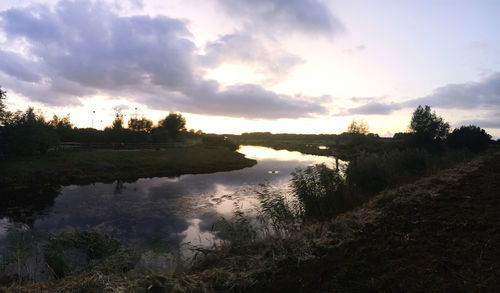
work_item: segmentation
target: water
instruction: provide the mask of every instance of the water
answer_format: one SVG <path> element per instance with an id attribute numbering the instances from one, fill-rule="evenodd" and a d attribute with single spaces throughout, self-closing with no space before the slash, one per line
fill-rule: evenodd
<path id="1" fill-rule="evenodd" d="M 195 245 L 209 245 L 218 239 L 212 231 L 213 224 L 219 217 L 230 215 L 235 205 L 248 210 L 256 205 L 255 191 L 261 189 L 264 183 L 276 188 L 287 188 L 292 172 L 298 167 L 303 168 L 311 164 L 325 163 L 332 167 L 336 165 L 333 158 L 305 155 L 298 152 L 278 151 L 269 148 L 249 146 L 243 146 L 239 151 L 248 157 L 258 160 L 257 165 L 239 170 L 206 174 L 188 175 L 172 178 L 144 178 L 130 183 L 118 181 L 111 184 L 99 183 L 81 186 L 72 185 L 56 189 L 39 190 L 33 191 L 37 195 L 27 195 L 25 200 L 15 196 L 17 201 L 5 202 L 0 209 L 0 244 L 6 237 L 6 227 L 13 222 L 24 222 L 40 235 L 56 234 L 74 229 L 93 229 L 120 239 L 127 247 L 143 248 L 158 242 L 166 243 L 170 246 L 178 246 L 184 243 Z"/>

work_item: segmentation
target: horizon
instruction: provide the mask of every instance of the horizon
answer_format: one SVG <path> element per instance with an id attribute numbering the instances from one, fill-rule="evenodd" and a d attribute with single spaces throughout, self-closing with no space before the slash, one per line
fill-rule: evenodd
<path id="1" fill-rule="evenodd" d="M 498 35 L 500 3 L 493 1 L 420 1 L 416 3 L 393 1 L 366 3 L 362 1 L 281 1 L 212 0 L 201 3 L 195 0 L 149 1 L 65 1 L 45 0 L 21 2 L 10 0 L 0 3 L 0 84 L 7 93 L 7 110 L 25 110 L 30 106 L 41 110 L 49 120 L 54 113 L 60 117 L 69 113 L 73 124 L 79 128 L 92 127 L 102 129 L 114 120 L 114 109 L 121 108 L 125 123 L 133 116 L 144 116 L 156 123 L 170 112 L 180 112 L 187 119 L 187 129 L 200 129 L 206 133 L 235 134 L 254 132 L 321 134 L 338 134 L 344 132 L 352 119 L 367 121 L 371 131 L 385 138 L 407 130 L 412 113 L 418 105 L 428 105 L 454 127 L 472 124 L 483 128 L 497 140 L 500 136 L 500 42 Z"/>

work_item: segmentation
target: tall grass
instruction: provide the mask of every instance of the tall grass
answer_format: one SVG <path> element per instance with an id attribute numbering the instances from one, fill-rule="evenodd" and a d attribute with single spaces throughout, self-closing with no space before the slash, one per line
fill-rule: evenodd
<path id="1" fill-rule="evenodd" d="M 358 157 L 350 163 L 346 170 L 346 179 L 351 193 L 363 196 L 374 194 L 386 188 L 409 182 L 423 176 L 429 175 L 441 169 L 446 168 L 471 158 L 473 154 L 466 150 L 448 150 L 440 154 L 434 154 L 424 149 L 412 148 L 414 149 L 397 150 L 393 150 L 389 152 L 366 154 Z"/>
<path id="2" fill-rule="evenodd" d="M 292 175 L 291 184 L 293 191 L 293 195 L 297 198 L 300 203 L 301 209 L 301 216 L 307 220 L 322 220 L 330 218 L 340 212 L 345 210 L 348 199 L 345 186 L 345 178 L 336 170 L 328 168 L 323 164 L 308 167 L 304 170 L 298 168 Z"/>
<path id="3" fill-rule="evenodd" d="M 260 203 L 260 207 L 258 210 L 257 218 L 260 224 L 260 228 L 264 235 L 271 236 L 276 236 L 280 238 L 286 237 L 300 229 L 301 219 L 299 216 L 301 209 L 299 202 L 293 199 L 287 199 L 286 195 L 276 190 L 272 190 L 267 186 L 262 192 L 258 192 L 258 195 Z"/>

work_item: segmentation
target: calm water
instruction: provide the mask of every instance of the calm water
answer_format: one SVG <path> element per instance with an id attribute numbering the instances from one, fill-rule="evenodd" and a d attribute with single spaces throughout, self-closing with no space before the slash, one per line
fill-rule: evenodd
<path id="1" fill-rule="evenodd" d="M 152 238 L 173 245 L 188 243 L 195 245 L 206 245 L 217 239 L 211 232 L 213 224 L 220 216 L 230 215 L 236 204 L 244 209 L 252 209 L 256 203 L 255 192 L 262 188 L 262 184 L 267 184 L 275 188 L 287 188 L 292 172 L 298 167 L 304 167 L 322 162 L 334 167 L 334 158 L 305 155 L 297 152 L 279 151 L 263 147 L 243 146 L 239 151 L 249 157 L 257 160 L 258 164 L 252 167 L 239 170 L 208 174 L 188 175 L 172 178 L 165 177 L 140 179 L 132 183 L 118 181 L 111 184 L 98 183 L 82 186 L 66 186 L 61 188 L 34 191 L 37 201 L 33 201 L 31 196 L 25 200 L 4 202 L 0 210 L 0 243 L 5 242 L 7 226 L 13 222 L 23 222 L 42 235 L 56 234 L 77 228 L 82 229 L 93 229 L 110 235 L 117 238 L 129 247 L 146 247 Z"/>

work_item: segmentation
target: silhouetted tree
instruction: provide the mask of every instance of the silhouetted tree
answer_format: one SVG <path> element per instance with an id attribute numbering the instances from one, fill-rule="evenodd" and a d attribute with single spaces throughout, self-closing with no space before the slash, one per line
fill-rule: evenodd
<path id="1" fill-rule="evenodd" d="M 367 122 L 366 122 L 363 118 L 359 124 L 354 118 L 349 124 L 347 128 L 347 133 L 363 134 L 365 135 L 369 133 L 369 127 Z"/>
<path id="2" fill-rule="evenodd" d="M 4 101 L 6 98 L 6 91 L 2 90 L 1 85 L 0 87 L 0 125 L 4 124 L 3 123 L 4 118 L 5 114 L 5 106 Z"/>
<path id="3" fill-rule="evenodd" d="M 139 119 L 137 118 L 131 118 L 128 122 L 128 127 L 130 130 L 137 131 L 151 132 L 152 127 L 153 123 L 151 120 L 147 119 L 144 117 L 143 117 Z"/>
<path id="4" fill-rule="evenodd" d="M 54 128 L 59 129 L 72 129 L 73 127 L 73 125 L 70 120 L 70 116 L 68 113 L 67 115 L 61 118 L 56 115 L 53 115 L 53 118 L 49 122 Z"/>
<path id="5" fill-rule="evenodd" d="M 73 125 L 70 120 L 70 115 L 68 114 L 60 119 L 57 115 L 53 115 L 53 118 L 48 123 L 54 127 L 61 141 L 72 141 L 73 136 L 74 138 L 73 131 Z"/>
<path id="6" fill-rule="evenodd" d="M 487 149 L 492 135 L 486 134 L 485 130 L 473 125 L 468 126 L 461 126 L 460 128 L 456 128 L 447 138 L 447 142 L 450 147 L 460 148 L 461 147 L 466 147 L 472 151 L 476 152 L 483 151 Z"/>
<path id="7" fill-rule="evenodd" d="M 182 131 L 186 131 L 186 121 L 184 117 L 179 113 L 169 113 L 169 115 L 164 119 L 160 121 L 159 122 L 159 126 L 167 131 L 169 136 L 172 138 L 177 138 L 180 132 Z"/>
<path id="8" fill-rule="evenodd" d="M 448 134 L 450 128 L 448 123 L 444 121 L 442 117 L 437 116 L 435 112 L 431 112 L 430 106 L 426 105 L 423 108 L 420 104 L 413 113 L 409 128 L 412 133 L 414 133 L 417 140 L 424 143 L 427 142 L 431 142 L 437 140 L 441 140 L 445 139 Z"/>
<path id="9" fill-rule="evenodd" d="M 2 130 L 1 145 L 4 152 L 9 155 L 30 155 L 38 153 L 45 153 L 52 147 L 56 147 L 59 143 L 58 136 L 54 128 L 50 123 L 46 122 L 42 114 L 35 112 L 33 108 L 28 108 L 28 110 L 24 112 L 17 112 L 9 116 L 9 118 L 3 121 L 5 124 Z"/>
<path id="10" fill-rule="evenodd" d="M 115 118 L 112 124 L 112 127 L 110 127 L 114 130 L 119 130 L 123 129 L 123 115 L 119 109 L 115 109 Z"/>

